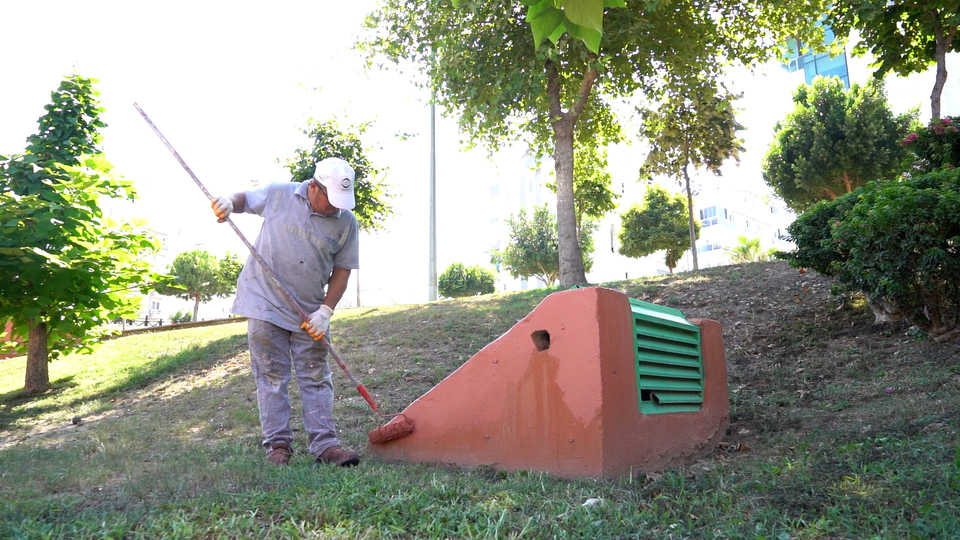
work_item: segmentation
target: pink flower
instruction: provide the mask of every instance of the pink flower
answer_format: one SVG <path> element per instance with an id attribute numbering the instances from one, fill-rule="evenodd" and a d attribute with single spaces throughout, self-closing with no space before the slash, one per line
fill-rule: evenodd
<path id="1" fill-rule="evenodd" d="M 941 123 L 944 125 L 949 125 L 952 123 L 952 119 L 948 117 L 946 118 L 941 119 Z"/>
<path id="2" fill-rule="evenodd" d="M 903 146 L 912 143 L 918 139 L 919 135 L 916 133 L 911 133 L 901 141 L 900 145 Z"/>

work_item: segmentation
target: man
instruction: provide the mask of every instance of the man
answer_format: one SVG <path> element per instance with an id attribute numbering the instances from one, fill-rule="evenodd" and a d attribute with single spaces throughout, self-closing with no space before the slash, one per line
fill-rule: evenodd
<path id="1" fill-rule="evenodd" d="M 257 385 L 257 395 L 264 446 L 269 463 L 287 465 L 292 454 L 293 433 L 290 424 L 291 406 L 288 391 L 292 365 L 296 374 L 302 402 L 302 415 L 311 453 L 317 462 L 354 467 L 361 459 L 356 452 L 342 450 L 338 440 L 332 412 L 333 400 L 332 374 L 326 358 L 327 351 L 321 339 L 328 332 L 330 318 L 346 287 L 351 270 L 359 268 L 358 225 L 353 212 L 355 171 L 345 160 L 333 157 L 318 161 L 313 178 L 300 183 L 275 183 L 264 187 L 211 199 L 211 206 L 221 223 L 234 211 L 258 214 L 264 218 L 255 248 L 305 313 L 309 313 L 308 321 L 304 321 L 251 254 L 238 279 L 236 299 L 232 308 L 233 313 L 248 317 L 248 339 L 252 369 Z"/>

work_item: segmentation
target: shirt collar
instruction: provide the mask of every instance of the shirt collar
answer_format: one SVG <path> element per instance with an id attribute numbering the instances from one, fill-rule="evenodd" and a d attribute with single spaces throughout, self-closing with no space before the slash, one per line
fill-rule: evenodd
<path id="1" fill-rule="evenodd" d="M 308 179 L 300 183 L 295 192 L 299 196 L 303 198 L 305 203 L 312 214 L 315 215 L 326 218 L 340 218 L 343 211 L 342 209 L 338 209 L 336 213 L 331 215 L 325 215 L 313 210 L 307 195 L 307 191 L 312 180 Z"/>

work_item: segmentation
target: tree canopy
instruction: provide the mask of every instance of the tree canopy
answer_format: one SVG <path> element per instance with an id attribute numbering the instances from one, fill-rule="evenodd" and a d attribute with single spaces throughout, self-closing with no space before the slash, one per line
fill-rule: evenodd
<path id="1" fill-rule="evenodd" d="M 355 191 L 356 205 L 353 211 L 358 221 L 359 229 L 366 231 L 374 231 L 382 228 L 384 223 L 393 213 L 389 202 L 391 195 L 385 180 L 386 170 L 375 166 L 370 159 L 368 150 L 360 139 L 369 127 L 369 122 L 341 129 L 335 119 L 324 121 L 311 119 L 303 133 L 313 141 L 313 146 L 308 149 L 296 149 L 294 157 L 286 160 L 285 167 L 291 174 L 291 181 L 300 182 L 313 176 L 317 162 L 327 157 L 339 157 L 345 160 L 355 169 Z"/>
<path id="2" fill-rule="evenodd" d="M 828 20 L 836 35 L 848 38 L 854 29 L 860 36 L 852 51 L 854 55 L 862 56 L 869 52 L 876 60 L 871 66 L 877 69 L 874 74 L 878 79 L 890 72 L 903 76 L 924 72 L 932 65 L 936 65 L 936 75 L 930 98 L 932 119 L 939 119 L 941 112 L 941 95 L 947 79 L 946 53 L 960 51 L 960 41 L 957 37 L 957 30 L 960 23 L 960 4 L 955 0 L 841 0 L 833 3 Z"/>
<path id="3" fill-rule="evenodd" d="M 117 222 L 104 216 L 100 205 L 103 198 L 134 200 L 136 195 L 131 182 L 116 177 L 100 149 L 101 108 L 97 100 L 96 80 L 75 75 L 65 78 L 51 96 L 37 134 L 30 136 L 24 154 L 0 158 L 0 282 L 4 288 L 0 298 L 0 321 L 13 320 L 13 334 L 27 340 L 16 348 L 28 354 L 24 390 L 30 393 L 49 388 L 48 362 L 71 350 L 91 351 L 96 339 L 106 331 L 104 325 L 114 318 L 134 313 L 142 300 L 138 293 L 141 287 L 148 288 L 157 277 L 141 256 L 157 250 L 160 244 L 139 225 Z"/>
<path id="4" fill-rule="evenodd" d="M 362 44 L 373 58 L 415 67 L 423 76 L 420 82 L 431 89 L 435 100 L 458 119 L 460 128 L 470 143 L 484 143 L 493 148 L 518 141 L 529 146 L 536 156 L 553 156 L 557 186 L 557 212 L 561 286 L 585 284 L 585 271 L 579 248 L 574 197 L 574 140 L 587 141 L 602 147 L 623 137 L 613 107 L 617 100 L 641 93 L 655 101 L 667 81 L 678 89 L 716 78 L 728 62 L 751 63 L 774 56 L 786 35 L 797 35 L 809 42 L 822 42 L 822 31 L 810 23 L 826 10 L 821 1 L 745 2 L 730 0 L 667 3 L 650 0 L 628 0 L 623 7 L 601 13 L 602 31 L 598 47 L 589 46 L 566 26 L 534 30 L 535 40 L 530 40 L 531 24 L 520 5 L 508 1 L 387 0 L 366 21 L 371 34 Z M 555 2 L 542 2 L 542 7 L 556 18 L 555 6 Z"/>
<path id="5" fill-rule="evenodd" d="M 795 109 L 775 125 L 775 135 L 763 163 L 763 179 L 792 210 L 800 213 L 819 200 L 836 198 L 872 181 L 894 179 L 900 174 L 907 151 L 901 144 L 916 113 L 894 116 L 887 102 L 882 81 L 873 80 L 865 86 L 855 84 L 847 91 L 840 79 L 818 77 L 809 85 L 801 85 L 794 94 Z"/>
<path id="6" fill-rule="evenodd" d="M 621 228 L 618 236 L 620 244 L 617 252 L 628 257 L 641 258 L 666 249 L 665 263 L 672 274 L 684 251 L 689 248 L 688 206 L 684 196 L 671 193 L 661 186 L 655 184 L 648 187 L 642 205 L 635 204 L 621 215 Z M 699 237 L 700 223 L 695 221 L 695 235 Z"/>
<path id="7" fill-rule="evenodd" d="M 642 135 L 650 141 L 651 149 L 643 169 L 646 175 L 662 174 L 678 180 L 687 194 L 688 238 L 694 270 L 698 269 L 695 222 L 693 215 L 693 196 L 688 167 L 705 168 L 719 177 L 723 161 L 733 158 L 738 163 L 740 154 L 744 149 L 737 132 L 745 128 L 736 121 L 733 102 L 741 96 L 727 93 L 723 87 L 705 80 L 706 85 L 693 89 L 672 88 L 660 106 L 645 109 L 641 112 L 644 120 Z"/>
<path id="8" fill-rule="evenodd" d="M 194 250 L 176 255 L 167 272 L 173 277 L 172 282 L 167 282 L 158 286 L 156 290 L 163 294 L 194 301 L 192 320 L 197 321 L 200 302 L 209 302 L 213 297 L 227 297 L 236 290 L 236 281 L 244 265 L 237 254 L 228 253 L 219 260 L 212 254 L 203 250 Z"/>

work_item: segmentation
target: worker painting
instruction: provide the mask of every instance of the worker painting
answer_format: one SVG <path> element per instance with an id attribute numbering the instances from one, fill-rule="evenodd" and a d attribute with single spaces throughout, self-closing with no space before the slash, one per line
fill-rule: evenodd
<path id="1" fill-rule="evenodd" d="M 248 318 L 248 339 L 252 370 L 257 384 L 257 397 L 266 461 L 280 465 L 288 464 L 293 452 L 293 433 L 290 422 L 291 408 L 288 387 L 293 372 L 296 376 L 301 398 L 302 417 L 308 440 L 308 451 L 318 462 L 353 467 L 360 462 L 360 454 L 342 449 L 337 437 L 332 408 L 334 399 L 331 370 L 327 361 L 327 348 L 321 340 L 329 331 L 330 318 L 346 289 L 351 270 L 359 268 L 358 222 L 353 214 L 355 171 L 346 161 L 334 156 L 317 162 L 313 178 L 299 183 L 282 182 L 211 199 L 211 206 L 222 223 L 233 212 L 254 213 L 264 218 L 254 248 L 269 268 L 266 272 L 251 253 L 238 279 L 236 299 L 231 312 Z M 269 274 L 270 270 L 278 277 L 290 298 L 274 284 Z M 300 311 L 290 303 L 291 299 L 300 306 Z M 306 322 L 300 313 L 308 314 Z"/>

